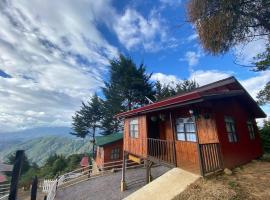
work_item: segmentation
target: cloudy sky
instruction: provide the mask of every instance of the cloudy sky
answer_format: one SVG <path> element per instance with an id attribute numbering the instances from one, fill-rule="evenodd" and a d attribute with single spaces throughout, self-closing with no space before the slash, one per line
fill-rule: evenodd
<path id="1" fill-rule="evenodd" d="M 107 76 L 108 60 L 117 57 L 119 52 L 131 56 L 139 65 L 142 61 L 146 64 L 148 73 L 153 73 L 152 80 L 159 80 L 165 83 L 192 78 L 201 85 L 234 75 L 255 98 L 257 91 L 270 79 L 270 72 L 256 73 L 233 63 L 248 64 L 255 55 L 264 50 L 265 40 L 259 39 L 249 44 L 236 47 L 227 54 L 216 57 L 206 54 L 201 48 L 194 29 L 190 24 L 186 23 L 185 6 L 185 1 L 177 0 L 169 0 L 149 1 L 139 0 L 135 1 L 127 0 L 120 1 L 116 0 L 53 0 L 19 0 L 1 0 L 0 5 L 0 121 L 1 132 L 13 131 L 36 127 L 69 126 L 72 114 L 80 106 L 80 102 L 88 98 L 94 91 L 98 92 Z M 265 105 L 264 110 L 270 114 L 270 107 Z M 237 61 L 234 55 L 238 56 Z"/>

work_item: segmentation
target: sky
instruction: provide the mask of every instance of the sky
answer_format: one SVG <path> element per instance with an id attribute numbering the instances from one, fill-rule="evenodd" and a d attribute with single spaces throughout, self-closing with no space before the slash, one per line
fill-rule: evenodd
<path id="1" fill-rule="evenodd" d="M 151 80 L 155 81 L 159 80 L 164 83 L 176 82 L 185 79 L 192 79 L 202 85 L 234 75 L 255 99 L 256 94 L 270 79 L 270 71 L 260 72 L 254 72 L 247 68 L 236 64 L 249 65 L 254 56 L 265 49 L 265 42 L 264 38 L 259 38 L 250 43 L 237 46 L 224 55 L 212 56 L 205 52 L 202 48 L 193 25 L 187 22 L 186 10 L 186 0 L 160 0 L 150 1 L 138 0 L 134 1 L 128 0 L 77 0 L 46 0 L 1 0 L 0 5 L 0 122 L 1 132 L 12 132 L 31 128 L 40 127 L 70 126 L 71 117 L 80 106 L 82 101 L 87 100 L 95 91 L 100 95 L 103 81 L 108 79 L 108 70 L 109 60 L 114 59 L 121 53 L 131 57 L 138 65 L 143 62 L 147 67 L 147 73 L 153 73 Z M 270 115 L 270 106 L 264 106 L 263 110 Z"/>

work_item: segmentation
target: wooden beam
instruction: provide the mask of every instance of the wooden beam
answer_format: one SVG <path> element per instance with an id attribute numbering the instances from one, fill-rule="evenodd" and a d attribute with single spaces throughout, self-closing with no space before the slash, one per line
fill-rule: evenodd
<path id="1" fill-rule="evenodd" d="M 14 166 L 13 167 L 11 182 L 10 187 L 10 193 L 8 199 L 11 200 L 16 200 L 17 198 L 17 196 L 18 184 L 21 171 L 24 154 L 24 151 L 22 150 L 18 150 L 16 153 Z"/>
<path id="2" fill-rule="evenodd" d="M 127 163 L 127 156 L 128 156 L 126 152 L 124 150 L 123 152 L 123 159 L 122 168 L 122 172 L 121 187 L 120 185 L 121 192 L 125 191 L 126 189 L 126 182 L 125 177 L 126 179 L 125 175 Z"/>
<path id="3" fill-rule="evenodd" d="M 133 161 L 139 164 L 141 164 L 141 159 L 140 158 L 130 154 L 128 155 L 128 159 Z"/>
<path id="4" fill-rule="evenodd" d="M 38 181 L 37 176 L 35 176 L 32 181 L 31 194 L 31 200 L 36 200 L 37 194 Z"/>

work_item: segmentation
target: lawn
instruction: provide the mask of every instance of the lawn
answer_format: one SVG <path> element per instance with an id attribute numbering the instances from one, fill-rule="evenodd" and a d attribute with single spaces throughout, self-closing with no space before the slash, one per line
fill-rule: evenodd
<path id="1" fill-rule="evenodd" d="M 216 176 L 208 178 L 201 178 L 196 182 L 192 184 L 182 193 L 174 200 L 199 200 L 203 199 L 208 200 L 218 199 L 223 200 L 239 200 L 243 199 L 248 200 L 254 199 L 255 200 L 270 200 L 270 155 L 260 160 L 255 160 L 243 166 L 234 169 L 232 175 L 227 175 L 223 174 Z"/>

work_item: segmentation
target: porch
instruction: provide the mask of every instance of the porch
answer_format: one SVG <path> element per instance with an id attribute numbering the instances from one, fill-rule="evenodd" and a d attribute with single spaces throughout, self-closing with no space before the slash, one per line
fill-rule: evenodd
<path id="1" fill-rule="evenodd" d="M 213 120 L 209 117 L 206 119 L 202 117 L 198 119 L 190 115 L 188 109 L 181 109 L 180 111 L 168 112 L 158 112 L 140 116 L 135 118 L 137 121 L 133 119 L 126 120 L 125 125 L 124 151 L 128 154 L 130 154 L 144 160 L 173 167 L 178 167 L 196 174 L 204 176 L 208 174 L 222 169 L 222 162 L 220 149 L 220 145 L 214 131 L 215 127 Z M 206 134 L 208 138 L 203 138 Z"/>

